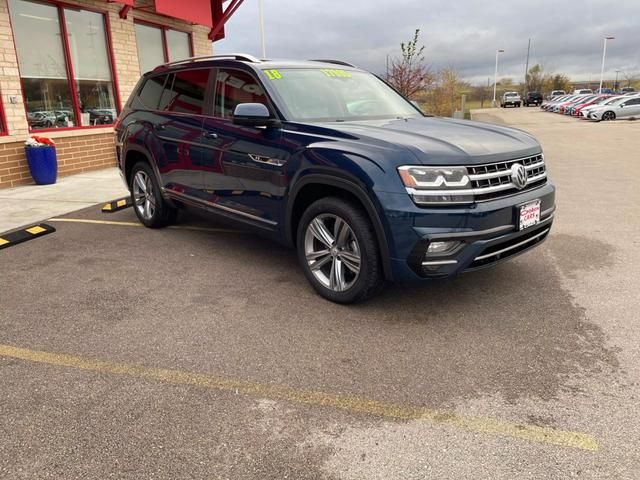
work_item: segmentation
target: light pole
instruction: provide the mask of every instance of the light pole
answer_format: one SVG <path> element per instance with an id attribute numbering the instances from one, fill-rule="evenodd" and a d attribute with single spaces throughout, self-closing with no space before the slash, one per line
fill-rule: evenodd
<path id="1" fill-rule="evenodd" d="M 605 36 L 604 38 L 603 53 L 601 69 L 600 81 L 598 93 L 601 91 L 603 82 L 604 67 L 605 63 L 606 52 L 607 40 L 612 40 L 616 38 L 612 36 Z"/>
<path id="2" fill-rule="evenodd" d="M 263 0 L 258 0 L 259 20 L 259 27 L 261 46 L 262 58 L 266 60 L 266 52 L 264 32 L 264 21 L 263 4 Z"/>
<path id="3" fill-rule="evenodd" d="M 503 53 L 504 51 L 503 49 L 499 49 L 497 50 L 496 51 L 495 66 L 494 75 L 494 87 L 493 94 L 492 107 L 497 107 L 496 100 L 497 77 L 498 67 L 498 59 L 499 53 Z"/>

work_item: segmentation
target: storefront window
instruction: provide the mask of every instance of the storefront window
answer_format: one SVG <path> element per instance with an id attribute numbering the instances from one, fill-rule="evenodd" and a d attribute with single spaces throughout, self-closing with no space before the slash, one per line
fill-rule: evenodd
<path id="1" fill-rule="evenodd" d="M 72 10 L 56 6 L 24 0 L 9 0 L 10 11 L 29 126 L 33 130 L 48 128 L 86 126 L 113 123 L 116 115 L 116 105 L 103 15 L 82 10 Z"/>
<path id="2" fill-rule="evenodd" d="M 145 73 L 152 70 L 157 66 L 166 62 L 163 44 L 162 33 L 162 29 L 140 24 L 135 24 L 135 30 L 137 47 L 139 62 L 141 73 Z"/>
<path id="3" fill-rule="evenodd" d="M 166 35 L 169 61 L 175 61 L 191 57 L 191 51 L 189 37 L 188 33 L 171 30 L 167 30 Z"/>
<path id="4" fill-rule="evenodd" d="M 64 9 L 71 61 L 81 117 L 81 125 L 91 125 L 112 124 L 117 114 L 115 106 L 114 91 L 109 60 L 104 21 L 102 14 L 86 11 Z"/>
<path id="5" fill-rule="evenodd" d="M 20 0 L 10 0 L 11 16 L 29 125 L 32 129 L 49 128 L 60 126 L 75 126 L 75 117 L 67 73 L 63 44 L 60 40 L 62 36 L 57 7 Z"/>
<path id="6" fill-rule="evenodd" d="M 163 64 L 170 61 L 175 61 L 187 58 L 192 55 L 190 34 L 166 28 L 153 26 L 141 23 L 136 23 L 135 27 L 137 47 L 140 69 L 143 74 L 152 70 L 159 65 Z"/>

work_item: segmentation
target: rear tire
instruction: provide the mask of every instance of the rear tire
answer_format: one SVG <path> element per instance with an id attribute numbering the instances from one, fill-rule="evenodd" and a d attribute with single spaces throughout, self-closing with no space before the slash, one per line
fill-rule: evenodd
<path id="1" fill-rule="evenodd" d="M 306 277 L 313 287 L 322 297 L 333 302 L 345 304 L 362 301 L 374 295 L 380 289 L 383 279 L 381 263 L 376 235 L 367 214 L 356 204 L 338 197 L 325 197 L 311 204 L 303 214 L 298 227 L 296 244 L 299 262 Z"/>
<path id="2" fill-rule="evenodd" d="M 129 181 L 129 186 L 131 194 L 131 202 L 136 215 L 141 223 L 147 227 L 152 228 L 161 228 L 175 222 L 177 215 L 177 210 L 166 202 L 161 193 L 160 188 L 153 170 L 147 162 L 142 161 L 135 164 L 132 169 Z"/>

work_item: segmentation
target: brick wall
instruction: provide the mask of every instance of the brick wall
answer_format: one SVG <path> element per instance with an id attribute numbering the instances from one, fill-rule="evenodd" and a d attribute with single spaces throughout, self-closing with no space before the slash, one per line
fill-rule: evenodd
<path id="1" fill-rule="evenodd" d="M 108 133 L 61 138 L 56 140 L 56 147 L 58 163 L 58 175 L 62 176 L 115 166 L 115 148 L 113 140 L 113 134 Z M 29 171 L 27 163 L 25 159 L 23 142 L 0 144 L 0 188 L 33 183 Z"/>
<path id="2" fill-rule="evenodd" d="M 25 157 L 23 143 L 29 134 L 22 94 L 17 61 L 10 21 L 7 0 L 0 0 L 0 92 L 8 135 L 0 136 L 0 188 L 32 183 Z M 93 8 L 104 12 L 108 15 L 117 84 L 121 105 L 125 103 L 140 77 L 134 25 L 134 18 L 192 32 L 194 55 L 206 55 L 212 53 L 211 43 L 208 39 L 208 28 L 134 9 L 129 14 L 127 19 L 120 19 L 119 14 L 121 4 L 107 2 L 103 0 L 66 0 L 66 3 Z M 115 162 L 112 128 L 106 127 L 97 129 L 83 129 L 47 132 L 40 134 L 54 139 L 58 146 L 59 176 L 113 166 Z M 136 5 L 148 4 L 146 0 L 136 0 Z"/>
<path id="3" fill-rule="evenodd" d="M 28 135 L 28 128 L 22 96 L 21 86 L 17 64 L 17 54 L 14 46 L 13 35 L 11 29 L 8 6 L 6 0 L 0 0 L 0 92 L 2 99 L 5 121 L 5 125 L 11 135 L 24 138 Z M 10 101 L 11 97 L 15 97 L 16 103 Z"/>

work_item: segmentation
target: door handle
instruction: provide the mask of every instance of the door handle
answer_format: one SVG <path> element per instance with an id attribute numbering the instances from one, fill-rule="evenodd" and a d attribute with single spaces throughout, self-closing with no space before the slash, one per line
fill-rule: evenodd
<path id="1" fill-rule="evenodd" d="M 203 132 L 202 136 L 205 138 L 210 139 L 216 139 L 218 138 L 218 134 L 214 132 Z"/>
<path id="2" fill-rule="evenodd" d="M 249 153 L 248 155 L 254 162 L 271 165 L 278 166 L 282 166 L 286 164 L 285 160 L 278 159 Z"/>

